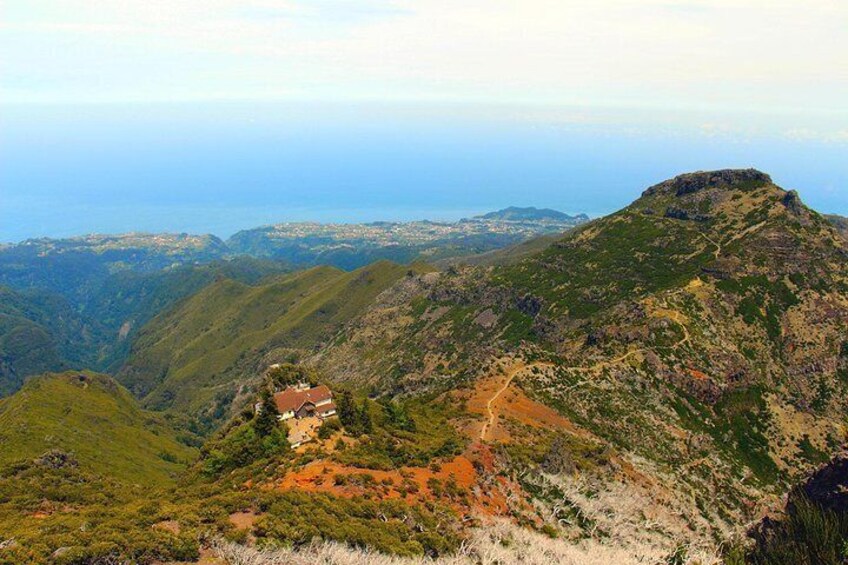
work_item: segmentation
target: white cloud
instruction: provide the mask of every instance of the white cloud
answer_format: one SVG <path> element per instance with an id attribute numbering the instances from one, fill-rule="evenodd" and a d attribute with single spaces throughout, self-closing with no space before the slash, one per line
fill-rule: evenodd
<path id="1" fill-rule="evenodd" d="M 848 92 L 848 4 L 843 0 L 672 0 L 398 0 L 283 0 L 134 0 L 91 2 L 87 0 L 4 0 L 0 30 L 0 95 L 6 100 L 151 100 L 225 98 L 287 98 L 437 100 L 550 105 L 579 105 L 771 111 L 845 116 Z"/>

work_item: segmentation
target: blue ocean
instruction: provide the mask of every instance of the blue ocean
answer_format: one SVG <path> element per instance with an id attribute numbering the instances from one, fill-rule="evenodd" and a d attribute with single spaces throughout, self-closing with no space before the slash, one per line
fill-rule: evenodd
<path id="1" fill-rule="evenodd" d="M 548 207 L 572 213 L 607 214 L 633 201 L 645 187 L 682 172 L 715 168 L 756 167 L 771 174 L 779 186 L 798 189 L 806 203 L 823 212 L 848 213 L 848 144 L 787 136 L 774 132 L 728 132 L 699 126 L 696 118 L 676 118 L 662 113 L 588 112 L 577 109 L 561 112 L 419 104 L 359 104 L 210 102 L 169 104 L 5 105 L 0 114 L 0 242 L 14 242 L 33 237 L 140 231 L 212 233 L 224 238 L 241 229 L 285 221 L 359 222 L 381 220 L 453 220 L 512 205 Z"/>

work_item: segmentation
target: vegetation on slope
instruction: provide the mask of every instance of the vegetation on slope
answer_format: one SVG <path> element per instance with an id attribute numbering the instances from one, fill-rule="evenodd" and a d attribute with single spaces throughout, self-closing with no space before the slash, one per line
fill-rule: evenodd
<path id="1" fill-rule="evenodd" d="M 214 283 L 170 311 L 158 317 L 142 330 L 133 346 L 129 361 L 117 377 L 139 396 L 144 396 L 146 405 L 157 408 L 179 407 L 198 411 L 219 399 L 218 405 L 227 405 L 240 385 L 255 378 L 267 365 L 289 355 L 292 349 L 312 349 L 331 337 L 348 321 L 370 304 L 378 294 L 409 273 L 421 272 L 418 267 L 406 267 L 386 262 L 380 262 L 354 272 L 345 272 L 327 267 L 320 267 L 283 276 L 252 287 L 226 278 Z"/>
<path id="2" fill-rule="evenodd" d="M 225 248 L 220 240 L 212 236 L 193 236 L 185 234 L 128 234 L 112 236 L 93 235 L 67 239 L 35 239 L 0 249 L 0 284 L 19 289 L 37 289 L 65 296 L 73 304 L 80 304 L 97 292 L 102 282 L 114 273 L 125 270 L 142 273 L 151 273 L 176 265 L 206 262 L 222 257 Z"/>
<path id="3" fill-rule="evenodd" d="M 843 565 L 848 559 L 848 466 L 848 456 L 843 452 L 819 467 L 808 477 L 793 488 L 789 495 L 782 515 L 765 518 L 749 530 L 748 534 L 753 544 L 748 548 L 738 544 L 729 552 L 727 561 L 729 565 L 748 563 L 755 565 Z"/>
<path id="4" fill-rule="evenodd" d="M 26 377 L 52 370 L 96 365 L 99 344 L 104 340 L 104 333 L 100 325 L 86 320 L 62 297 L 42 291 L 16 291 L 0 286 L 0 397 L 12 393 L 20 387 Z"/>
<path id="5" fill-rule="evenodd" d="M 169 482 L 196 457 L 196 450 L 186 445 L 160 416 L 142 410 L 128 391 L 107 376 L 89 372 L 68 372 L 59 374 L 49 374 L 31 379 L 20 391 L 0 402 L 0 465 L 36 458 L 53 449 L 71 453 L 80 466 L 90 472 L 112 477 L 126 482 L 150 485 Z"/>
<path id="6" fill-rule="evenodd" d="M 501 267 L 451 268 L 437 276 L 419 277 L 353 322 L 342 336 L 316 359 L 323 369 L 389 393 L 414 394 L 477 386 L 499 372 L 491 361 L 501 358 L 515 365 L 538 364 L 514 383 L 533 400 L 543 403 L 649 475 L 658 492 L 676 494 L 665 503 L 686 518 L 689 528 L 718 540 L 730 528 L 753 517 L 766 495 L 781 493 L 793 478 L 842 443 L 848 366 L 844 336 L 848 329 L 846 243 L 822 217 L 805 207 L 794 192 L 781 190 L 762 172 L 747 170 L 684 174 L 646 190 L 641 198 L 622 211 L 574 230 L 541 252 Z"/>
<path id="7" fill-rule="evenodd" d="M 73 287 L 72 282 L 65 281 L 69 286 L 60 293 L 33 289 L 16 290 L 0 287 L 0 396 L 12 393 L 20 387 L 26 377 L 49 371 L 86 368 L 103 371 L 114 371 L 123 363 L 138 328 L 155 316 L 219 278 L 226 277 L 252 284 L 267 276 L 284 272 L 287 267 L 273 262 L 242 258 L 236 260 L 215 262 L 205 265 L 184 265 L 153 272 L 137 272 L 130 269 L 99 273 L 103 277 L 89 280 L 85 289 Z M 53 274 L 64 281 L 65 273 L 60 271 Z M 26 283 L 38 284 L 38 279 Z"/>
<path id="8" fill-rule="evenodd" d="M 203 447 L 201 459 L 175 483 L 135 485 L 120 466 L 92 464 L 91 454 L 74 455 L 56 449 L 34 458 L 22 456 L 0 466 L 0 564 L 88 564 L 126 561 L 143 564 L 174 560 L 195 560 L 202 542 L 222 537 L 243 543 L 250 539 L 260 548 L 297 548 L 320 539 L 391 554 L 411 556 L 440 556 L 456 550 L 460 541 L 458 518 L 450 507 L 436 499 L 422 505 L 413 500 L 382 500 L 375 490 L 386 486 L 370 481 L 373 489 L 357 494 L 306 491 L 274 488 L 275 481 L 288 472 L 295 472 L 315 459 L 315 452 L 294 453 L 285 440 L 285 426 L 247 411 L 231 422 Z M 443 415 L 430 422 L 437 407 L 382 405 L 362 399 L 375 419 L 367 438 L 361 429 L 346 437 L 352 458 L 366 466 L 370 448 L 356 454 L 356 446 L 379 434 L 404 442 L 404 447 L 391 451 L 417 453 L 416 439 L 434 441 L 454 433 L 445 424 Z M 112 423 L 101 417 L 100 407 L 94 402 L 88 417 L 108 435 Z M 91 387 L 110 386 L 98 376 L 88 375 Z M 349 477 L 351 482 L 367 478 L 367 466 Z M 43 417 L 57 416 L 47 411 L 65 410 L 57 405 L 46 405 Z M 74 437 L 56 442 L 63 447 L 76 444 Z M 342 433 L 335 425 L 331 442 L 338 442 Z M 73 374 L 42 378 L 62 381 Z M 238 515 L 248 518 L 247 524 L 239 523 Z M 427 464 L 440 459 L 427 457 Z"/>

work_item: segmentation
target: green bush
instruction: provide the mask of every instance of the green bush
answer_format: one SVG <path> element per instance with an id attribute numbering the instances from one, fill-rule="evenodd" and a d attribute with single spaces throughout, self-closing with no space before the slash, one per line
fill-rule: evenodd
<path id="1" fill-rule="evenodd" d="M 754 565 L 844 565 L 848 559 L 846 548 L 848 541 L 848 515 L 827 510 L 805 498 L 801 497 L 793 501 L 786 519 L 775 526 L 748 555 L 748 562 Z"/>

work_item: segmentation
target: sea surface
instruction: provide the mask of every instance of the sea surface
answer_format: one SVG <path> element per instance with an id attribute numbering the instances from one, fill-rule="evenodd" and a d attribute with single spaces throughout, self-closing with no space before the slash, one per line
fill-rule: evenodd
<path id="1" fill-rule="evenodd" d="M 0 107 L 0 242 L 14 242 L 33 237 L 144 231 L 211 233 L 225 238 L 241 229 L 285 221 L 357 222 L 383 220 L 454 220 L 512 205 L 548 207 L 571 213 L 607 214 L 631 202 L 649 185 L 686 171 L 731 167 L 755 167 L 770 173 L 780 186 L 798 189 L 804 201 L 821 211 L 848 214 L 848 141 L 791 129 L 791 123 L 773 127 L 772 121 L 723 116 L 716 126 L 716 116 L 576 109 L 496 108 L 451 105 L 293 104 L 219 102 L 198 104 L 108 105 L 17 105 Z"/>

